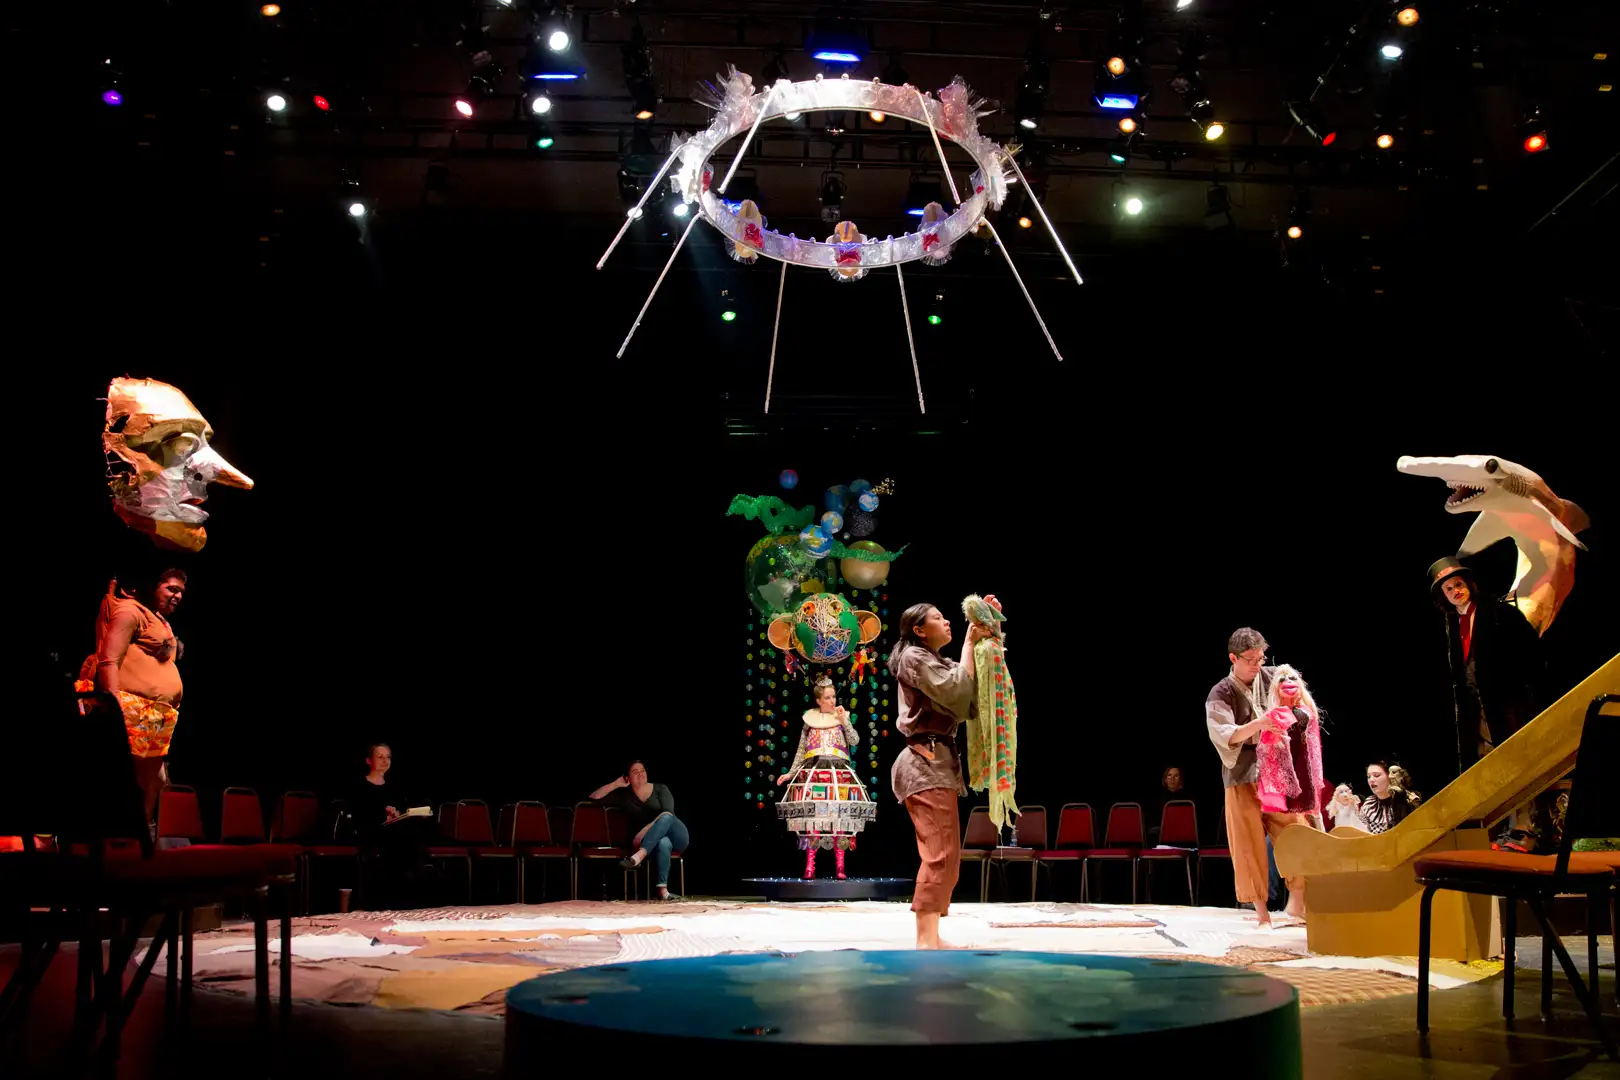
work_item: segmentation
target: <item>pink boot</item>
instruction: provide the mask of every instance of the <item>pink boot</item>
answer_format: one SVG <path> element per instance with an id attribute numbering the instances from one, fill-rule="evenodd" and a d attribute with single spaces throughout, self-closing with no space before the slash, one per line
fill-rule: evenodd
<path id="1" fill-rule="evenodd" d="M 807 881 L 815 878 L 816 874 L 815 866 L 817 849 L 813 840 L 811 845 L 807 850 L 807 859 L 803 877 Z"/>
<path id="2" fill-rule="evenodd" d="M 845 865 L 845 857 L 846 853 L 845 849 L 840 847 L 835 849 L 836 879 L 841 880 L 846 880 Z"/>

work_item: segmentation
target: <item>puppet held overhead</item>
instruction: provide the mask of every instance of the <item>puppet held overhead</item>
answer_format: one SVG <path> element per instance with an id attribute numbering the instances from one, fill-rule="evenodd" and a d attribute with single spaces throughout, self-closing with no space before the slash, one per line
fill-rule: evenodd
<path id="1" fill-rule="evenodd" d="M 180 389 L 157 380 L 114 378 L 108 389 L 106 419 L 102 440 L 107 462 L 107 480 L 116 514 L 129 526 L 151 535 L 159 546 L 195 552 L 204 548 L 208 538 L 202 523 L 210 516 L 202 507 L 210 481 L 250 490 L 254 483 L 210 447 L 211 427 Z"/>
<path id="2" fill-rule="evenodd" d="M 1510 594 L 1513 603 L 1540 634 L 1544 634 L 1573 586 L 1575 549 L 1586 550 L 1575 534 L 1588 527 L 1587 515 L 1573 501 L 1559 499 L 1540 476 L 1519 464 L 1497 457 L 1467 455 L 1452 457 L 1399 457 L 1396 468 L 1402 473 L 1440 478 L 1453 489 L 1445 504 L 1448 513 L 1478 513 L 1456 554 L 1460 557 L 1470 556 L 1505 538 L 1511 537 L 1518 551 L 1516 574 Z"/>

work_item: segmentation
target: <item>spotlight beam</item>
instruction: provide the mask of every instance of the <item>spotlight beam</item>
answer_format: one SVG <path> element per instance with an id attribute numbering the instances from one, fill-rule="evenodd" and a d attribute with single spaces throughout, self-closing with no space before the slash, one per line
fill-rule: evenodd
<path id="1" fill-rule="evenodd" d="M 909 306 L 904 284 L 902 264 L 895 265 L 899 285 L 903 312 L 911 358 L 918 393 L 920 413 L 926 414 L 926 407 L 924 401 L 912 327 L 909 312 Z"/>
<path id="2" fill-rule="evenodd" d="M 646 186 L 639 200 L 631 210 L 626 212 L 626 218 L 607 249 L 596 265 L 596 269 L 600 270 L 612 253 L 633 221 L 639 219 L 641 209 L 667 172 L 681 150 L 678 145 L 670 154 L 653 179 Z"/>
<path id="3" fill-rule="evenodd" d="M 654 285 L 616 356 L 617 359 L 622 359 L 631 339 L 643 320 L 651 304 L 692 229 L 701 218 L 702 214 L 693 214 Z"/>
<path id="4" fill-rule="evenodd" d="M 764 411 L 768 416 L 774 378 L 774 364 L 776 356 L 781 314 L 785 287 L 785 276 L 788 265 L 784 260 L 781 264 L 781 273 L 779 279 L 779 291 L 775 318 L 764 405 Z"/>
<path id="5" fill-rule="evenodd" d="M 1017 163 L 1014 156 L 1010 154 L 1005 159 L 1012 165 L 1016 175 L 1024 187 L 1064 260 L 1073 275 L 1077 285 L 1084 284 L 1078 270 L 1036 195 Z"/>

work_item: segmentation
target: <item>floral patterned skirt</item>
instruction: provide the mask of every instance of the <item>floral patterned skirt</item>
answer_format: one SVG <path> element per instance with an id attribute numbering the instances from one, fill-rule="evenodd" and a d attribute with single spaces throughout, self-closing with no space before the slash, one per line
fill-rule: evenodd
<path id="1" fill-rule="evenodd" d="M 788 781 L 784 798 L 777 803 L 777 814 L 798 837 L 801 850 L 813 847 L 849 849 L 855 848 L 855 837 L 876 814 L 876 807 L 848 761 L 829 757 L 808 760 Z"/>
<path id="2" fill-rule="evenodd" d="M 163 757 L 167 755 L 178 717 L 177 710 L 174 706 L 120 690 L 116 695 L 121 706 L 132 756 L 144 758 Z M 86 680 L 77 680 L 75 690 L 82 694 L 93 693 L 94 684 Z"/>

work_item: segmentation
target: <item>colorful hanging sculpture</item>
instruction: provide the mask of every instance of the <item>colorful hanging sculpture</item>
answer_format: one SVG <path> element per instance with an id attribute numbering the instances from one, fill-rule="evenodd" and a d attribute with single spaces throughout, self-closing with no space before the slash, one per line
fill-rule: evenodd
<path id="1" fill-rule="evenodd" d="M 794 649 L 813 663 L 830 664 L 846 660 L 854 648 L 872 642 L 881 631 L 881 621 L 874 612 L 853 610 L 843 596 L 833 593 L 822 593 L 804 598 L 792 611 L 773 620 L 768 628 L 768 638 L 774 647 L 781 650 Z"/>
<path id="2" fill-rule="evenodd" d="M 132 528 L 150 534 L 160 547 L 196 552 L 204 547 L 208 538 L 203 525 L 210 515 L 200 505 L 207 499 L 209 482 L 250 490 L 254 483 L 208 445 L 214 430 L 178 387 L 154 380 L 119 377 L 109 384 L 103 443 L 107 465 L 107 481 L 116 515 Z"/>
<path id="3" fill-rule="evenodd" d="M 1006 663 L 1001 613 L 976 594 L 963 600 L 963 616 L 988 634 L 973 646 L 978 700 L 976 714 L 967 720 L 967 782 L 974 791 L 989 791 L 989 815 L 998 829 L 1005 827 L 1019 811 L 1015 800 L 1016 778 L 1016 700 L 1011 677 Z"/>

